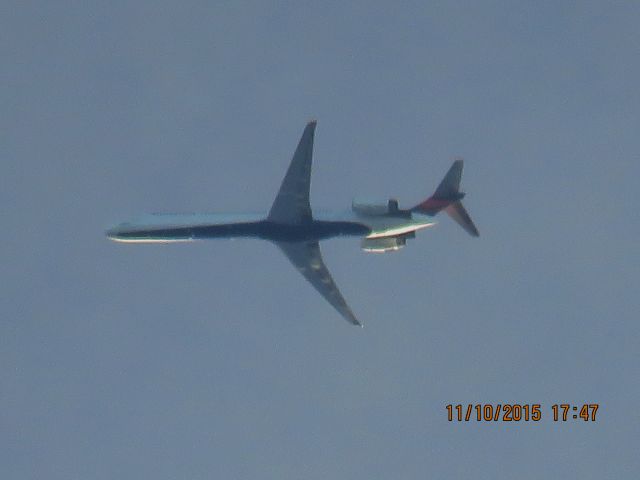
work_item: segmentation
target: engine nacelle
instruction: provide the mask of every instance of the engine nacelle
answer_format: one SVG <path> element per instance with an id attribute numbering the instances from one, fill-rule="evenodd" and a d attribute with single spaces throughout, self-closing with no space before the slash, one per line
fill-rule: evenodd
<path id="1" fill-rule="evenodd" d="M 369 201 L 354 199 L 352 202 L 352 210 L 357 213 L 374 216 L 379 215 L 395 214 L 399 212 L 398 201 L 395 199 L 390 199 L 387 201 Z"/>
<path id="2" fill-rule="evenodd" d="M 361 247 L 365 252 L 374 253 L 384 253 L 393 251 L 397 251 L 406 245 L 406 236 L 396 236 L 392 237 L 372 238 L 364 238 L 361 243 Z"/>

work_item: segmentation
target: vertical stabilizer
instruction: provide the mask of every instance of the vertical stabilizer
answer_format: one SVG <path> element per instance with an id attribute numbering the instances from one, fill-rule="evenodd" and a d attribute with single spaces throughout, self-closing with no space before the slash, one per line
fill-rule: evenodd
<path id="1" fill-rule="evenodd" d="M 476 237 L 479 236 L 479 232 L 461 202 L 465 195 L 460 189 L 460 185 L 463 168 L 463 159 L 458 159 L 452 165 L 432 196 L 414 207 L 410 210 L 420 213 L 432 216 L 443 210 L 455 221 L 471 235 Z"/>

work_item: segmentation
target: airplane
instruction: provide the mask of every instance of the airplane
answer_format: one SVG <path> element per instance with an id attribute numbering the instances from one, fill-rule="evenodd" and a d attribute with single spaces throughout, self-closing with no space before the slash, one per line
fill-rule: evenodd
<path id="1" fill-rule="evenodd" d="M 106 232 L 108 238 L 117 242 L 132 243 L 169 243 L 221 238 L 248 237 L 269 240 L 279 247 L 292 264 L 319 293 L 352 325 L 362 326 L 341 294 L 323 260 L 319 246 L 319 241 L 338 236 L 362 236 L 361 247 L 366 252 L 380 253 L 396 251 L 405 246 L 407 239 L 414 238 L 416 231 L 435 225 L 435 216 L 443 210 L 473 237 L 480 236 L 477 229 L 461 202 L 466 193 L 459 190 L 464 161 L 459 159 L 454 162 L 432 196 L 409 209 L 401 209 L 396 199 L 375 203 L 354 200 L 351 209 L 343 212 L 312 212 L 309 201 L 312 158 L 316 121 L 311 121 L 306 125 L 277 195 L 268 213 L 256 214 L 247 213 L 234 215 L 214 213 L 170 214 L 150 214 L 134 221 L 119 224 Z"/>

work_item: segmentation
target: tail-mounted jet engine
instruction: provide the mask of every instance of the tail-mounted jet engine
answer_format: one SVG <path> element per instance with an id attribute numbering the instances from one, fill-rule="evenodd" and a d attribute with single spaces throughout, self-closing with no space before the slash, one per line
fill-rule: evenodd
<path id="1" fill-rule="evenodd" d="M 408 238 L 415 238 L 415 232 L 410 232 L 401 235 L 377 238 L 366 238 L 362 240 L 361 247 L 365 252 L 372 253 L 383 253 L 397 251 L 404 247 Z"/>

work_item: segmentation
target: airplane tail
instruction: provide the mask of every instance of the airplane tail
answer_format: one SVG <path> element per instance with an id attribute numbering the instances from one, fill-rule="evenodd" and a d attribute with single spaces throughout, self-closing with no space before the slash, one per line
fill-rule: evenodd
<path id="1" fill-rule="evenodd" d="M 471 235 L 475 237 L 479 237 L 479 232 L 462 204 L 461 200 L 466 194 L 459 190 L 463 167 L 463 159 L 458 159 L 452 165 L 432 196 L 411 209 L 411 211 L 432 216 L 443 210 L 455 221 Z"/>

